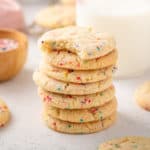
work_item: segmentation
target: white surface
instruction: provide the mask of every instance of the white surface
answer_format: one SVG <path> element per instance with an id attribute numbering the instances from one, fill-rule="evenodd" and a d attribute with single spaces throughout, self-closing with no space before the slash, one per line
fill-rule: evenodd
<path id="1" fill-rule="evenodd" d="M 149 30 L 150 24 L 150 5 L 148 1 L 140 0 L 111 0 L 113 1 L 107 0 L 95 0 L 94 3 L 90 0 L 86 0 L 82 3 L 78 0 L 77 7 L 77 24 L 80 26 L 89 26 L 100 32 L 108 32 L 115 36 L 117 42 L 117 46 L 119 53 L 118 67 L 119 67 L 118 71 L 116 76 L 121 77 L 128 77 L 140 75 L 150 67 L 150 58 L 149 60 L 150 52 L 150 28 Z"/>
<path id="2" fill-rule="evenodd" d="M 0 83 L 0 97 L 4 99 L 7 103 L 10 109 L 12 114 L 12 118 L 9 124 L 5 127 L 0 130 L 0 150 L 96 150 L 98 145 L 102 142 L 109 139 L 121 136 L 128 135 L 137 135 L 150 136 L 150 113 L 145 111 L 141 109 L 137 106 L 133 97 L 133 94 L 137 85 L 150 78 L 150 72 L 146 75 L 140 78 L 133 79 L 121 81 L 115 81 L 117 96 L 119 104 L 118 113 L 118 119 L 116 123 L 110 128 L 102 132 L 97 133 L 88 135 L 70 135 L 58 133 L 47 128 L 43 123 L 41 119 L 41 115 L 42 105 L 40 99 L 37 94 L 37 88 L 32 80 L 32 73 L 37 67 L 41 59 L 39 51 L 36 46 L 36 40 L 30 39 L 29 55 L 27 63 L 25 67 L 21 73 L 17 77 L 10 81 L 4 83 Z M 28 13 L 29 19 L 32 19 L 30 14 L 35 15 L 30 11 L 34 9 L 32 8 L 26 10 Z"/>

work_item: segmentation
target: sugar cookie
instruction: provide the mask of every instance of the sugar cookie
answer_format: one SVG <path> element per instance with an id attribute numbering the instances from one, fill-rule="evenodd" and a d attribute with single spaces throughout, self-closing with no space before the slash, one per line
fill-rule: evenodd
<path id="1" fill-rule="evenodd" d="M 48 76 L 58 80 L 66 82 L 79 83 L 88 83 L 95 82 L 103 80 L 112 76 L 113 74 L 114 67 L 112 66 L 106 68 L 95 70 L 80 71 L 74 70 L 64 69 L 52 66 L 48 64 L 44 63 L 43 62 L 40 66 L 40 71 L 43 72 L 48 75 Z"/>
<path id="2" fill-rule="evenodd" d="M 137 89 L 135 93 L 135 98 L 138 104 L 143 108 L 148 111 L 150 111 L 150 81 L 148 81 L 146 82 L 138 88 Z"/>
<path id="3" fill-rule="evenodd" d="M 9 120 L 10 118 L 10 113 L 8 108 L 4 101 L 3 102 L 0 98 L 0 127 L 4 126 Z"/>
<path id="4" fill-rule="evenodd" d="M 112 82 L 112 78 L 108 78 L 108 79 L 97 82 L 85 84 L 81 84 L 69 83 L 62 82 L 48 77 L 44 74 L 38 71 L 33 74 L 33 78 L 36 84 L 45 90 L 48 91 L 56 93 L 59 93 L 71 95 L 81 95 L 92 94 L 103 91 L 104 90 L 111 86 Z"/>
<path id="5" fill-rule="evenodd" d="M 111 141 L 109 141 L 105 143 L 100 145 L 99 150 L 150 150 L 150 138 L 142 137 L 136 137 L 132 136 L 130 137 L 123 137 L 119 139 L 115 139 Z"/>
<path id="6" fill-rule="evenodd" d="M 72 27 L 67 27 L 53 30 L 46 33 L 41 37 L 38 43 L 40 49 L 48 53 L 52 51 L 68 51 L 74 53 L 80 58 L 83 60 L 95 59 L 102 56 L 106 55 L 111 52 L 116 48 L 116 44 L 114 39 L 111 35 L 104 33 L 99 33 L 95 31 L 90 28 L 83 27 L 71 26 Z"/>
<path id="7" fill-rule="evenodd" d="M 51 106 L 63 109 L 86 109 L 88 108 L 102 106 L 107 103 L 111 101 L 113 98 L 115 94 L 115 90 L 113 86 L 112 86 L 101 92 L 99 92 L 95 94 L 86 95 L 80 96 L 59 94 L 54 93 L 46 91 L 40 88 L 39 87 L 38 92 L 40 96 L 43 101 L 44 105 Z"/>
<path id="8" fill-rule="evenodd" d="M 96 59 L 88 60 L 84 60 L 80 59 L 77 55 L 63 51 L 59 52 L 55 51 L 53 51 L 49 54 L 47 54 L 43 53 L 43 58 L 45 62 L 46 63 L 52 65 L 56 67 L 68 69 L 75 70 L 92 70 L 101 69 L 109 66 L 114 65 L 116 64 L 118 55 L 116 50 L 114 50 L 114 51 L 103 57 L 98 58 Z"/>
<path id="9" fill-rule="evenodd" d="M 117 103 L 116 98 L 113 98 L 111 101 L 103 106 L 99 107 L 89 108 L 90 109 L 85 109 L 79 110 L 81 109 L 75 110 L 65 109 L 61 109 L 54 107 L 49 107 L 45 106 L 45 110 L 47 113 L 48 114 L 53 117 L 61 120 L 66 121 L 80 123 L 91 122 L 105 119 L 106 118 L 112 114 L 112 113 L 116 112 L 117 107 Z"/>
<path id="10" fill-rule="evenodd" d="M 92 122 L 88 123 L 72 123 L 64 121 L 58 120 L 60 119 L 53 118 L 45 113 L 44 114 L 44 119 L 47 126 L 52 129 L 58 132 L 74 134 L 87 134 L 97 132 L 105 129 L 109 127 L 116 121 L 116 117 L 117 117 L 116 113 L 113 114 L 107 118 L 101 121 Z"/>

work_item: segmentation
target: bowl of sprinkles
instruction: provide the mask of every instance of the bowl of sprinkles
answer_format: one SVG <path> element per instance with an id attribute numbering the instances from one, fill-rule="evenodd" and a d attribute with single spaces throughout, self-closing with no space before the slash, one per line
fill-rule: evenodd
<path id="1" fill-rule="evenodd" d="M 17 48 L 18 46 L 18 41 L 12 39 L 6 38 L 0 38 L 0 52 L 2 52 L 12 50 Z"/>
<path id="2" fill-rule="evenodd" d="M 8 80 L 12 78 L 16 75 L 17 75 L 19 71 L 23 68 L 23 64 L 24 65 L 26 60 L 27 54 L 28 41 L 26 35 L 18 31 L 10 29 L 0 29 L 0 81 L 3 81 Z"/>

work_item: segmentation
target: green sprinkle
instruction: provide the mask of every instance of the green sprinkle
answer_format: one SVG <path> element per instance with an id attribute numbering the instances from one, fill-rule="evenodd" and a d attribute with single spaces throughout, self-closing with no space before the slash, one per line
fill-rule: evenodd
<path id="1" fill-rule="evenodd" d="M 71 128 L 73 126 L 70 124 L 69 123 L 68 128 Z"/>
<path id="2" fill-rule="evenodd" d="M 81 117 L 80 122 L 83 122 L 83 119 Z"/>
<path id="3" fill-rule="evenodd" d="M 54 47 L 56 46 L 56 42 L 54 42 L 50 43 L 51 46 Z"/>
<path id="4" fill-rule="evenodd" d="M 68 109 L 70 109 L 70 105 L 68 103 L 67 108 Z"/>
<path id="5" fill-rule="evenodd" d="M 59 87 L 56 89 L 59 91 L 61 91 L 61 88 Z"/>
<path id="6" fill-rule="evenodd" d="M 100 120 L 103 120 L 103 113 L 101 112 L 99 112 L 99 116 Z"/>
<path id="7" fill-rule="evenodd" d="M 133 148 L 137 149 L 138 147 L 138 145 L 133 145 Z"/>
<path id="8" fill-rule="evenodd" d="M 120 148 L 120 145 L 116 144 L 115 145 L 114 144 L 115 148 Z"/>
<path id="9" fill-rule="evenodd" d="M 100 96 L 103 96 L 103 92 L 102 93 L 101 91 Z"/>
<path id="10" fill-rule="evenodd" d="M 97 46 L 96 48 L 99 52 L 100 49 L 101 48 Z"/>

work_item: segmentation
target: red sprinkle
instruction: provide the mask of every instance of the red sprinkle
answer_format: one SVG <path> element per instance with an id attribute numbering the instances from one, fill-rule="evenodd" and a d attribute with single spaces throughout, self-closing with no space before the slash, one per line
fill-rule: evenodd
<path id="1" fill-rule="evenodd" d="M 75 78 L 78 80 L 82 80 L 81 79 L 79 76 Z"/>
<path id="2" fill-rule="evenodd" d="M 69 98 L 72 98 L 72 96 L 70 95 L 66 96 Z"/>
<path id="3" fill-rule="evenodd" d="M 61 66 L 63 66 L 63 63 L 58 64 Z"/>
<path id="4" fill-rule="evenodd" d="M 53 126 L 56 126 L 56 122 L 53 122 Z"/>
<path id="5" fill-rule="evenodd" d="M 92 108 L 91 111 L 92 113 L 96 113 L 97 109 L 98 108 Z"/>

